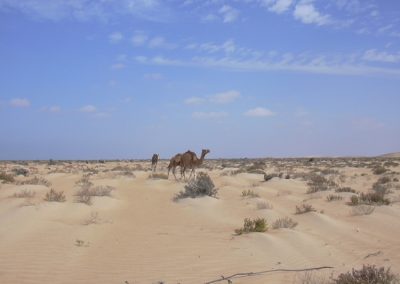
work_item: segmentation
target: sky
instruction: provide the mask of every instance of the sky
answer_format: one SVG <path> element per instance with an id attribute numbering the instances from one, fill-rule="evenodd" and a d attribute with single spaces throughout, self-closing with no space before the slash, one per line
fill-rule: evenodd
<path id="1" fill-rule="evenodd" d="M 210 158 L 333 156 L 368 156 L 400 151 L 400 1 L 394 0 L 99 0 L 0 0 L 0 159 L 134 159 L 151 158 L 152 153 L 159 153 L 162 159 L 190 149 L 200 154 L 202 148 L 211 149 Z"/>

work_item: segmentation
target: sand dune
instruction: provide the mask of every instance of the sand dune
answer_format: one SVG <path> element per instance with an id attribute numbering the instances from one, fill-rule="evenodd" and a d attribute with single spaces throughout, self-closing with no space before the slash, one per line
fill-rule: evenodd
<path id="1" fill-rule="evenodd" d="M 218 198 L 206 197 L 173 201 L 174 196 L 183 189 L 186 183 L 172 179 L 150 179 L 149 162 L 65 163 L 50 165 L 32 162 L 23 166 L 8 162 L 0 164 L 0 172 L 12 173 L 13 168 L 30 168 L 29 177 L 17 176 L 14 182 L 0 184 L 0 283 L 126 283 L 158 283 L 202 283 L 235 273 L 284 268 L 294 269 L 321 266 L 335 267 L 320 273 L 327 275 L 340 273 L 367 263 L 389 267 L 400 273 L 399 206 L 399 165 L 387 165 L 388 172 L 382 175 L 394 180 L 390 184 L 392 191 L 388 196 L 393 202 L 387 206 L 376 206 L 372 214 L 355 216 L 353 207 L 346 204 L 353 194 L 348 192 L 336 193 L 332 190 L 307 194 L 307 178 L 300 175 L 319 168 L 338 171 L 325 176 L 357 191 L 367 192 L 380 176 L 371 173 L 371 165 L 377 161 L 355 161 L 343 167 L 340 160 L 317 162 L 311 165 L 304 161 L 298 163 L 293 160 L 267 161 L 260 167 L 268 173 L 290 173 L 290 179 L 276 177 L 265 182 L 262 174 L 236 170 L 252 165 L 255 161 L 205 161 L 206 168 L 197 170 L 208 173 L 219 191 Z M 293 229 L 270 229 L 266 232 L 235 235 L 234 230 L 243 226 L 243 218 L 265 217 L 270 225 L 278 218 L 290 217 L 299 224 Z M 93 196 L 90 205 L 77 202 L 75 194 L 81 187 L 77 183 L 85 173 L 90 173 L 89 180 L 93 186 L 110 186 L 114 188 L 109 196 Z M 300 283 L 301 274 L 280 272 L 237 279 L 233 283 Z M 49 202 L 42 200 L 50 187 L 65 193 L 66 202 Z M 40 176 L 50 182 L 52 186 L 21 184 L 34 176 Z M 303 203 L 311 204 L 317 211 L 295 215 L 296 207 Z M 344 199 L 328 202 L 325 198 L 331 194 L 339 194 Z M 33 197 L 17 198 L 14 194 L 24 192 L 36 193 Z M 252 190 L 258 197 L 242 197 L 242 190 Z M 162 161 L 159 172 L 166 173 L 166 162 Z M 258 209 L 259 204 L 265 202 L 269 205 L 265 209 Z M 222 163 L 230 163 L 229 168 Z"/>

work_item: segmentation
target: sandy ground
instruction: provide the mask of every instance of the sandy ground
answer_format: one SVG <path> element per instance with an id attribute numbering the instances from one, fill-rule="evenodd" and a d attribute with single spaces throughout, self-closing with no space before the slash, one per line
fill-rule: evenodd
<path id="1" fill-rule="evenodd" d="M 22 165 L 11 162 L 0 162 L 0 172 L 12 173 L 15 168 L 29 169 L 29 176 L 16 176 L 14 182 L 0 184 L 0 283 L 160 283 L 202 283 L 240 272 L 253 272 L 274 269 L 297 269 L 324 266 L 335 267 L 318 273 L 328 277 L 367 264 L 389 267 L 395 272 L 400 273 L 400 190 L 398 181 L 392 184 L 394 190 L 389 196 L 393 203 L 387 206 L 377 206 L 371 215 L 353 216 L 352 207 L 346 204 L 352 193 L 338 193 L 344 200 L 328 202 L 326 197 L 335 191 L 327 191 L 307 194 L 307 181 L 300 177 L 282 178 L 276 177 L 266 183 L 261 173 L 234 173 L 240 168 L 252 165 L 253 161 L 206 161 L 203 168 L 197 170 L 208 173 L 218 189 L 218 198 L 206 197 L 173 201 L 173 197 L 184 188 L 186 183 L 169 179 L 150 179 L 149 162 L 61 163 L 54 165 L 32 162 Z M 397 164 L 387 166 L 389 173 L 374 175 L 367 163 L 382 163 L 386 161 L 353 161 L 351 165 L 338 162 L 310 163 L 303 161 L 297 165 L 289 161 L 273 162 L 266 159 L 262 167 L 267 173 L 300 173 L 327 166 L 338 171 L 327 178 L 340 179 L 341 186 L 349 186 L 357 191 L 368 192 L 379 177 L 400 178 L 400 168 Z M 271 225 L 276 219 L 287 216 L 299 223 L 294 229 L 270 229 L 266 232 L 235 235 L 235 229 L 242 227 L 244 218 L 264 217 Z M 77 183 L 87 172 L 93 185 L 108 185 L 114 188 L 110 196 L 94 197 L 90 205 L 77 202 L 75 194 L 81 188 Z M 303 283 L 304 273 L 279 272 L 235 279 L 232 283 Z M 66 202 L 48 202 L 43 199 L 50 188 L 65 192 Z M 51 186 L 20 183 L 35 176 L 42 177 L 50 182 Z M 296 215 L 296 206 L 305 202 L 313 206 L 317 211 Z M 258 194 L 258 198 L 244 198 L 241 191 L 249 189 Z M 35 193 L 34 197 L 18 198 L 12 195 L 24 191 Z M 167 161 L 160 161 L 158 173 L 166 173 Z M 264 201 L 273 207 L 268 209 L 258 209 L 257 204 Z M 134 173 L 135 177 L 122 173 L 128 170 Z"/>

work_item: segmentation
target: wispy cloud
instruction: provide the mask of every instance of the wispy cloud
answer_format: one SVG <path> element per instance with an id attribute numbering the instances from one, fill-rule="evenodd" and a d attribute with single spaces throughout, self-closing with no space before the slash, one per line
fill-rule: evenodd
<path id="1" fill-rule="evenodd" d="M 12 107 L 23 108 L 29 107 L 31 104 L 29 100 L 25 98 L 16 98 L 11 100 L 10 99 L 10 104 Z"/>
<path id="2" fill-rule="evenodd" d="M 191 97 L 186 99 L 185 99 L 184 103 L 188 105 L 198 105 L 204 103 L 206 100 L 204 98 L 198 97 Z"/>
<path id="3" fill-rule="evenodd" d="M 210 101 L 214 103 L 221 104 L 231 103 L 232 102 L 236 100 L 240 97 L 240 92 L 239 92 L 235 90 L 231 90 L 226 92 L 216 94 L 210 97 Z"/>
<path id="4" fill-rule="evenodd" d="M 116 43 L 120 42 L 123 38 L 123 34 L 120 32 L 115 32 L 109 35 L 109 40 L 110 42 L 115 44 Z"/>
<path id="5" fill-rule="evenodd" d="M 286 12 L 290 7 L 293 3 L 293 0 L 263 0 L 260 4 L 267 7 L 269 11 L 279 14 Z"/>
<path id="6" fill-rule="evenodd" d="M 393 54 L 383 51 L 378 51 L 374 49 L 369 49 L 371 50 L 367 50 L 364 54 L 363 59 L 369 61 L 381 62 L 388 63 L 396 63 L 400 62 L 400 52 L 395 53 Z"/>
<path id="7" fill-rule="evenodd" d="M 249 110 L 244 113 L 245 116 L 256 117 L 266 117 L 275 116 L 276 114 L 276 113 L 271 111 L 271 110 L 261 107 L 257 107 L 253 109 L 251 109 Z"/>
<path id="8" fill-rule="evenodd" d="M 53 106 L 47 107 L 48 106 L 41 108 L 40 111 L 44 112 L 57 113 L 61 112 L 61 107 L 59 106 Z"/>
<path id="9" fill-rule="evenodd" d="M 196 119 L 212 119 L 223 118 L 228 116 L 228 113 L 224 112 L 194 112 L 193 114 L 192 112 L 192 117 Z"/>
<path id="10" fill-rule="evenodd" d="M 132 37 L 132 39 L 131 40 L 134 46 L 141 46 L 145 44 L 147 42 L 148 38 L 147 34 L 142 31 L 136 31 Z"/>
<path id="11" fill-rule="evenodd" d="M 95 106 L 91 105 L 85 105 L 87 106 L 82 106 L 84 107 L 80 108 L 80 112 L 89 113 L 93 113 L 97 112 L 97 108 Z"/>
<path id="12" fill-rule="evenodd" d="M 222 15 L 223 21 L 225 23 L 230 23 L 234 22 L 238 19 L 239 15 L 239 10 L 236 9 L 228 5 L 223 5 L 219 10 L 218 12 Z"/>

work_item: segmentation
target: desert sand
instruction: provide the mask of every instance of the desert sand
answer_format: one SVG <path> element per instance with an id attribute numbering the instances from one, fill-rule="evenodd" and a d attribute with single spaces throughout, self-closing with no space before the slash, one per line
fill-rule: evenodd
<path id="1" fill-rule="evenodd" d="M 366 264 L 389 267 L 396 273 L 400 273 L 400 160 L 386 158 L 350 159 L 325 159 L 205 160 L 203 166 L 196 171 L 208 173 L 218 190 L 217 198 L 209 197 L 187 198 L 174 201 L 174 196 L 185 188 L 186 182 L 169 177 L 151 178 L 150 161 L 63 162 L 0 162 L 0 171 L 14 176 L 13 182 L 0 181 L 0 283 L 131 283 L 203 283 L 240 272 L 253 272 L 274 269 L 298 269 L 323 266 L 334 267 L 316 272 L 314 277 L 327 278 Z M 386 197 L 391 201 L 389 205 L 371 205 L 373 212 L 361 213 L 348 204 L 353 193 L 336 191 L 332 189 L 310 193 L 307 176 L 311 171 L 343 187 L 350 187 L 358 192 L 370 192 L 378 178 L 388 177 L 390 190 Z M 304 272 L 277 272 L 233 279 L 233 283 L 306 283 Z M 77 202 L 76 194 L 82 187 L 82 178 L 85 174 L 92 187 L 109 185 L 110 195 L 92 197 L 89 203 Z M 269 225 L 268 231 L 237 235 L 234 230 L 242 227 L 244 218 L 264 217 Z M 299 224 L 293 228 L 272 228 L 272 222 L 283 217 L 290 217 Z M 51 188 L 65 194 L 65 202 L 50 202 L 43 200 Z M 304 203 L 312 205 L 315 211 L 296 215 L 296 207 Z M 156 173 L 166 174 L 168 161 L 161 160 Z M 243 190 L 250 190 L 259 197 L 242 197 Z M 30 181 L 34 176 L 47 180 L 47 184 Z M 327 201 L 328 195 L 340 195 L 342 200 Z M 265 181 L 263 173 L 281 175 Z M 28 170 L 27 176 L 14 174 L 21 168 Z M 385 173 L 374 173 L 375 167 L 384 167 Z"/>

